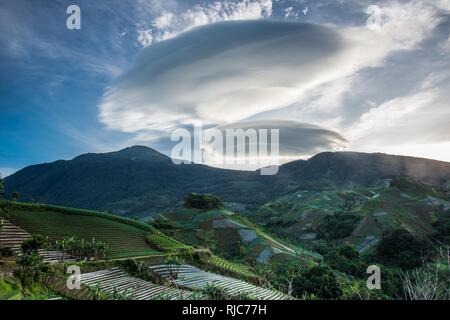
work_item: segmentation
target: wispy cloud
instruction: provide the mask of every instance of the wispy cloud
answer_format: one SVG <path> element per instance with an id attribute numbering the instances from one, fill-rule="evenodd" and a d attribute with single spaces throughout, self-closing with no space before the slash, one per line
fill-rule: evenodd
<path id="1" fill-rule="evenodd" d="M 0 176 L 4 178 L 8 176 L 13 174 L 14 173 L 20 169 L 15 168 L 5 167 L 0 167 Z"/>
<path id="2" fill-rule="evenodd" d="M 272 0 L 242 0 L 238 1 L 227 0 L 223 1 L 217 1 L 204 5 L 196 5 L 192 8 L 176 13 L 164 9 L 161 14 L 155 17 L 150 24 L 146 23 L 142 23 L 138 28 L 138 41 L 143 47 L 147 47 L 154 43 L 173 38 L 182 33 L 190 30 L 196 27 L 223 21 L 248 20 L 266 18 L 272 16 Z"/>

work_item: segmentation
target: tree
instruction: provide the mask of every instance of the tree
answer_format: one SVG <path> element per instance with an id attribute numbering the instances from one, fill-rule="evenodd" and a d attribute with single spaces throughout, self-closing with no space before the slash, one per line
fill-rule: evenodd
<path id="1" fill-rule="evenodd" d="M 335 214 L 326 216 L 321 223 L 318 228 L 318 238 L 330 241 L 342 239 L 350 235 L 354 229 L 360 217 L 350 214 L 341 214 L 337 213 Z"/>
<path id="2" fill-rule="evenodd" d="M 181 266 L 184 262 L 183 259 L 177 256 L 173 255 L 168 255 L 165 259 L 165 261 L 164 262 L 168 269 L 169 274 L 172 279 L 177 279 L 178 277 L 178 273 Z"/>
<path id="3" fill-rule="evenodd" d="M 445 244 L 450 244 L 450 217 L 447 215 L 445 215 L 441 217 L 436 221 L 432 224 L 435 230 L 434 236 L 433 234 L 435 240 L 442 242 Z"/>
<path id="4" fill-rule="evenodd" d="M 37 252 L 30 251 L 32 252 L 26 252 L 22 254 L 19 258 L 17 262 L 18 268 L 14 271 L 15 276 L 19 278 L 24 287 L 28 287 L 32 285 L 33 282 L 38 280 L 39 276 L 44 272 L 45 267 L 43 263 L 43 258 L 39 256 Z"/>
<path id="5" fill-rule="evenodd" d="M 207 210 L 218 209 L 223 208 L 224 205 L 222 200 L 218 197 L 213 195 L 205 194 L 189 193 L 184 200 L 184 207 L 189 208 L 196 209 L 204 211 Z"/>
<path id="6" fill-rule="evenodd" d="M 27 240 L 22 243 L 21 248 L 24 253 L 28 253 L 33 252 L 37 253 L 39 249 L 41 249 L 45 246 L 47 242 L 46 238 L 40 235 L 33 235 L 32 239 Z"/>
<path id="7" fill-rule="evenodd" d="M 433 248 L 431 242 L 426 238 L 417 237 L 403 229 L 397 229 L 384 233 L 377 249 L 377 255 L 385 264 L 399 267 L 403 269 L 412 269 L 421 266 L 433 252 Z"/>
<path id="8" fill-rule="evenodd" d="M 337 279 L 332 269 L 327 266 L 323 265 L 319 265 L 312 268 L 304 272 L 299 276 L 295 277 L 293 281 L 293 292 L 295 296 L 300 297 L 312 294 L 322 299 L 338 299 L 342 295 L 342 291 L 338 284 Z"/>
<path id="9" fill-rule="evenodd" d="M 21 196 L 21 194 L 17 191 L 13 191 L 12 193 L 12 197 L 14 201 L 17 201 Z"/>

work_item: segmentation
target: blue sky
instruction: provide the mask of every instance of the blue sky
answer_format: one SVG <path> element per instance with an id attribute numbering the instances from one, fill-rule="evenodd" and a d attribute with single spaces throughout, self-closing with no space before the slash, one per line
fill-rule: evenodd
<path id="1" fill-rule="evenodd" d="M 0 167 L 3 176 L 31 164 L 71 158 L 81 153 L 110 151 L 136 144 L 147 145 L 167 154 L 171 148 L 170 134 L 175 128 L 188 126 L 192 121 L 200 120 L 211 126 L 222 126 L 244 121 L 277 123 L 281 130 L 286 126 L 285 144 L 289 146 L 289 158 L 307 157 L 324 150 L 350 150 L 411 155 L 450 161 L 450 22 L 450 2 L 446 0 L 420 1 L 316 1 L 234 0 L 208 1 L 142 0 L 52 1 L 0 0 Z M 71 3 L 81 7 L 81 30 L 68 30 L 66 9 Z M 384 11 L 379 30 L 367 29 L 367 7 L 376 4 Z M 320 125 L 319 136 L 312 137 L 305 129 Z M 298 121 L 296 130 L 286 121 Z"/>

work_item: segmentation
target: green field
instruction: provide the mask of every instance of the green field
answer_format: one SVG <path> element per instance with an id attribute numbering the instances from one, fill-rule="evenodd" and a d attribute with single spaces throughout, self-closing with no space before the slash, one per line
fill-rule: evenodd
<path id="1" fill-rule="evenodd" d="M 0 214 L 15 224 L 32 234 L 38 234 L 48 237 L 52 241 L 59 240 L 64 238 L 73 236 L 87 240 L 95 239 L 104 242 L 108 245 L 107 258 L 120 258 L 163 254 L 166 249 L 176 249 L 185 248 L 187 247 L 161 234 L 150 226 L 137 221 L 101 213 L 73 209 L 40 205 L 12 204 L 10 202 L 7 209 L 4 207 Z M 153 242 L 147 239 L 152 238 Z"/>

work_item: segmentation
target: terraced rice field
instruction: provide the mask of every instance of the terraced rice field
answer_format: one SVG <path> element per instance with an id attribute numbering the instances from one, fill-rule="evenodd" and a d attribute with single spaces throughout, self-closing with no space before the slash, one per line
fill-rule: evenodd
<path id="1" fill-rule="evenodd" d="M 147 237 L 147 241 L 154 247 L 160 250 L 165 252 L 168 251 L 176 251 L 188 248 L 190 247 L 176 241 L 162 234 L 158 234 L 154 233 L 152 234 L 148 234 Z"/>
<path id="2" fill-rule="evenodd" d="M 57 212 L 46 210 L 38 211 L 21 209 L 8 212 L 8 219 L 14 224 L 21 227 L 31 234 L 38 234 L 49 237 L 52 241 L 74 236 L 90 241 L 93 238 L 108 244 L 107 258 L 117 258 L 135 256 L 143 256 L 160 254 L 160 252 L 152 248 L 147 244 L 146 239 L 147 232 L 136 227 L 102 217 L 69 213 Z"/>
<path id="3" fill-rule="evenodd" d="M 13 224 L 4 218 L 0 218 L 0 244 L 5 247 L 8 247 L 12 249 L 15 255 L 20 256 L 22 253 L 20 247 L 23 242 L 32 238 L 32 235 L 21 228 Z M 49 250 L 44 250 L 39 250 L 39 255 L 43 258 L 44 262 L 51 263 L 55 263 L 59 261 L 62 257 L 63 253 L 59 251 Z M 64 253 L 64 259 L 66 262 L 75 261 L 75 259 L 73 259 L 68 255 Z"/>
<path id="4" fill-rule="evenodd" d="M 238 264 L 228 261 L 217 256 L 213 255 L 207 261 L 210 265 L 221 270 L 232 273 L 233 274 L 245 277 L 250 279 L 254 279 L 258 277 L 251 271 L 243 265 Z"/>
<path id="5" fill-rule="evenodd" d="M 154 265 L 149 266 L 150 270 L 167 281 L 174 283 L 177 286 L 187 288 L 193 290 L 204 290 L 209 283 L 224 288 L 229 295 L 233 296 L 237 296 L 241 293 L 245 293 L 254 297 L 259 300 L 280 300 L 289 299 L 289 297 L 280 292 L 270 290 L 250 284 L 244 281 L 204 271 L 190 265 L 181 265 L 178 270 L 178 275 L 177 279 L 172 279 L 168 265 Z"/>
<path id="6" fill-rule="evenodd" d="M 97 286 L 106 293 L 112 295 L 116 289 L 116 291 L 128 294 L 131 300 L 157 300 L 159 299 L 170 300 L 189 299 L 194 294 L 191 292 L 171 287 L 163 287 L 144 280 L 132 277 L 118 268 L 113 268 L 96 272 L 86 273 L 81 275 L 81 284 L 91 287 L 95 287 Z"/>

